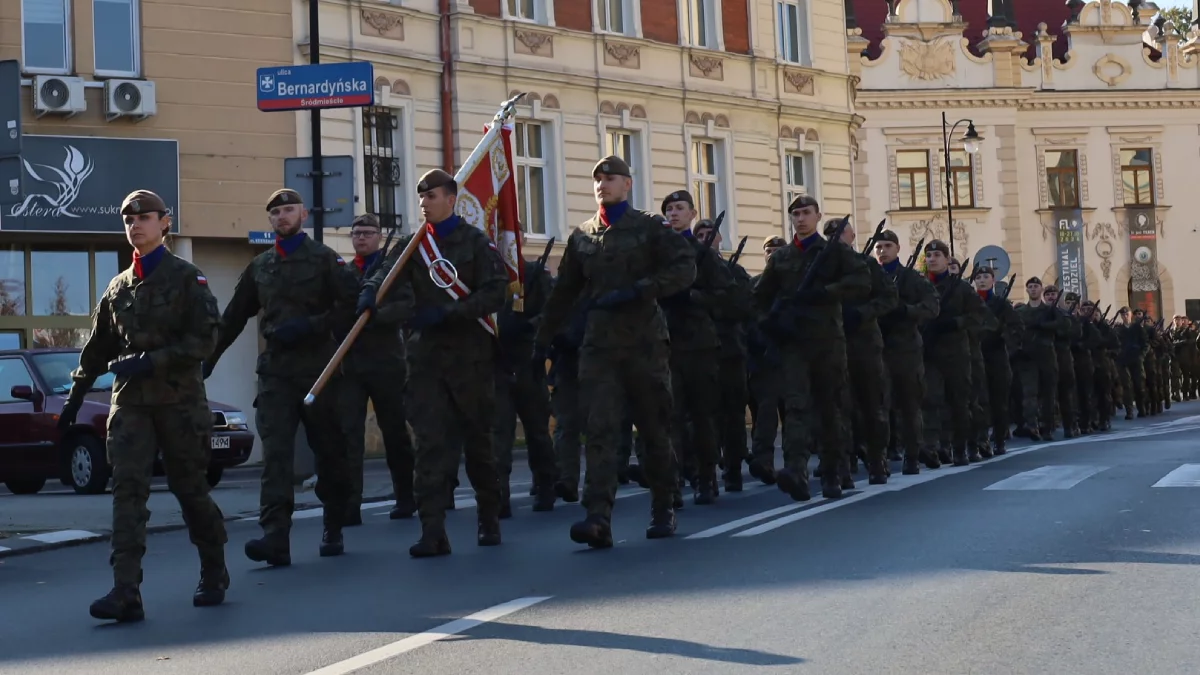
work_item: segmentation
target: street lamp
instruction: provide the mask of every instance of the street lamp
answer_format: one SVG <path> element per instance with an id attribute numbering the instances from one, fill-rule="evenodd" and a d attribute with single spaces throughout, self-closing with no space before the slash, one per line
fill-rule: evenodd
<path id="1" fill-rule="evenodd" d="M 969 119 L 962 119 L 949 126 L 946 115 L 943 111 L 942 116 L 945 182 L 947 218 L 948 216 L 949 244 L 951 255 L 954 256 L 953 205 L 953 194 L 954 188 L 952 178 L 950 147 L 951 136 L 960 124 L 966 123 L 968 127 L 962 138 L 963 149 L 969 154 L 973 155 L 979 152 L 983 139 L 976 130 L 973 121 Z"/>

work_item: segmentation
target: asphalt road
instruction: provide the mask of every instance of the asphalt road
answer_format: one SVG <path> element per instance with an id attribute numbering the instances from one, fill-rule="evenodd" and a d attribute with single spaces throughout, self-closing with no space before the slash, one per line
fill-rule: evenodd
<path id="1" fill-rule="evenodd" d="M 87 605 L 111 586 L 106 545 L 90 545 L 0 560 L 0 673 L 72 675 L 139 672 L 316 675 L 407 673 L 722 673 L 774 671 L 786 673 L 959 675 L 969 673 L 1194 673 L 1200 671 L 1200 588 L 1196 573 L 1200 548 L 1200 405 L 1187 404 L 1160 417 L 1123 424 L 1106 436 L 1046 444 L 970 467 L 924 471 L 918 478 L 895 475 L 887 487 L 866 485 L 839 502 L 791 503 L 781 492 L 763 487 L 722 497 L 717 506 L 684 508 L 675 540 L 646 541 L 648 498 L 641 490 L 624 488 L 614 518 L 615 549 L 592 552 L 570 543 L 566 529 L 583 511 L 574 504 L 543 514 L 529 511 L 527 497 L 504 529 L 505 545 L 489 549 L 474 546 L 474 513 L 461 509 L 450 516 L 454 556 L 412 561 L 405 551 L 418 534 L 417 522 L 390 522 L 382 510 L 368 513 L 364 527 L 347 531 L 347 556 L 318 558 L 319 518 L 296 521 L 292 568 L 262 569 L 241 556 L 242 543 L 258 533 L 253 523 L 231 523 L 230 562 L 233 584 L 225 606 L 200 610 L 190 605 L 198 564 L 184 532 L 152 536 L 145 564 L 146 623 L 122 626 L 98 624 L 87 615 Z"/>

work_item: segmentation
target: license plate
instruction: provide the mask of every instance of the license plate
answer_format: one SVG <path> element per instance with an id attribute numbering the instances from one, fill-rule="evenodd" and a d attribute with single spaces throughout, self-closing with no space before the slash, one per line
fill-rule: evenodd
<path id="1" fill-rule="evenodd" d="M 213 436 L 211 439 L 211 449 L 226 449 L 230 448 L 230 438 L 227 436 Z"/>

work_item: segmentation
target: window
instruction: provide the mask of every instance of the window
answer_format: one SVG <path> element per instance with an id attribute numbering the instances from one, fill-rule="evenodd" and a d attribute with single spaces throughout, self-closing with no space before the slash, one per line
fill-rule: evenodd
<path id="1" fill-rule="evenodd" d="M 607 128 L 605 136 L 605 143 L 604 156 L 613 155 L 621 157 L 629 164 L 633 188 L 633 193 L 630 201 L 642 204 L 648 203 L 648 198 L 643 189 L 644 174 L 642 172 L 642 154 L 641 137 L 638 131 L 614 128 Z"/>
<path id="2" fill-rule="evenodd" d="M 1123 203 L 1127 206 L 1154 205 L 1153 183 L 1152 150 L 1144 148 L 1121 150 L 1121 168 L 1123 191 Z"/>
<path id="3" fill-rule="evenodd" d="M 803 65 L 810 65 L 808 20 L 807 11 L 807 0 L 780 0 L 777 4 L 778 33 L 779 39 L 779 55 L 782 60 L 792 63 Z"/>
<path id="4" fill-rule="evenodd" d="M 719 38 L 720 28 L 718 21 L 717 0 L 681 0 L 683 13 L 682 27 L 685 32 L 686 43 L 692 46 L 713 49 L 721 49 L 721 42 Z"/>
<path id="5" fill-rule="evenodd" d="M 597 0 L 597 26 L 600 31 L 619 34 L 627 33 L 630 17 L 626 6 L 627 0 Z"/>
<path id="6" fill-rule="evenodd" d="M 691 190 L 700 219 L 716 219 L 727 204 L 726 195 L 721 191 L 726 189 L 723 178 L 726 172 L 725 147 L 722 141 L 711 139 L 696 139 L 691 142 L 690 167 Z M 730 244 L 730 219 L 728 218 L 721 224 L 722 248 L 728 248 Z"/>
<path id="7" fill-rule="evenodd" d="M 139 47 L 140 25 L 138 14 L 138 0 L 93 0 L 94 20 L 93 27 L 95 68 L 96 74 L 135 77 L 140 76 L 139 57 Z"/>
<path id="8" fill-rule="evenodd" d="M 801 195 L 815 195 L 809 181 L 815 179 L 815 172 L 813 166 L 813 158 L 812 154 L 786 154 L 784 160 L 785 186 L 784 184 L 785 208 Z M 785 213 L 785 223 L 788 217 Z"/>
<path id="9" fill-rule="evenodd" d="M 32 389 L 34 384 L 31 376 L 23 360 L 19 358 L 2 358 L 0 362 L 0 403 L 16 403 L 24 401 L 11 397 L 11 389 L 15 386 L 27 386 Z"/>
<path id="10" fill-rule="evenodd" d="M 1063 208 L 1072 209 L 1080 207 L 1077 150 L 1049 150 L 1044 153 L 1047 183 L 1048 204 L 1050 208 Z"/>
<path id="11" fill-rule="evenodd" d="M 897 151 L 896 159 L 899 201 L 899 209 L 930 209 L 930 190 L 929 179 L 930 175 L 929 152 L 922 150 Z"/>
<path id="12" fill-rule="evenodd" d="M 403 111 L 384 107 L 369 107 L 362 111 L 365 208 L 367 213 L 377 214 L 385 231 L 393 227 L 402 230 L 408 192 L 405 188 L 404 173 L 401 159 L 403 148 L 400 122 Z"/>
<path id="13" fill-rule="evenodd" d="M 62 74 L 71 73 L 70 0 L 22 0 L 23 60 L 23 69 L 28 72 Z"/>
<path id="14" fill-rule="evenodd" d="M 553 0 L 504 0 L 504 18 L 521 21 L 527 21 L 547 25 L 553 24 Z M 578 3 L 585 0 L 573 0 Z"/>
<path id="15" fill-rule="evenodd" d="M 25 289 L 26 285 L 25 262 L 25 252 L 23 247 L 15 247 L 0 251 L 0 316 L 25 316 L 26 310 Z"/>
<path id="16" fill-rule="evenodd" d="M 517 175 L 517 185 L 519 209 L 519 217 L 524 231 L 529 234 L 547 235 L 547 215 L 546 194 L 547 166 L 545 148 L 545 131 L 541 123 L 533 122 L 516 122 L 514 133 L 514 168 Z"/>
<path id="17" fill-rule="evenodd" d="M 30 261 L 31 277 L 31 302 L 33 316 L 89 316 L 92 306 L 88 254 L 87 250 L 33 250 Z"/>
<path id="18" fill-rule="evenodd" d="M 949 172 L 951 205 L 956 208 L 974 208 L 973 156 L 969 153 L 961 151 L 951 151 Z M 943 169 L 943 178 L 945 175 L 945 169 Z"/>

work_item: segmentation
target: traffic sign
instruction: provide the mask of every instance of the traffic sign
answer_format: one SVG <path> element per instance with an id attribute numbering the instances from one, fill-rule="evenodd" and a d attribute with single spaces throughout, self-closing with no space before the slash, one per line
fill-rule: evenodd
<path id="1" fill-rule="evenodd" d="M 323 227 L 350 227 L 354 221 L 355 187 L 355 161 L 353 156 L 323 156 L 322 161 L 322 206 L 315 205 L 314 190 L 315 180 L 312 157 L 286 158 L 284 164 L 284 187 L 298 192 L 309 209 L 311 217 L 302 224 L 305 228 L 315 226 L 312 216 L 320 208 L 323 215 Z"/>
<path id="2" fill-rule="evenodd" d="M 268 67 L 257 69 L 257 107 L 263 111 L 283 111 L 325 109 L 370 106 L 374 104 L 374 83 L 373 64 L 363 61 L 352 62 Z"/>

